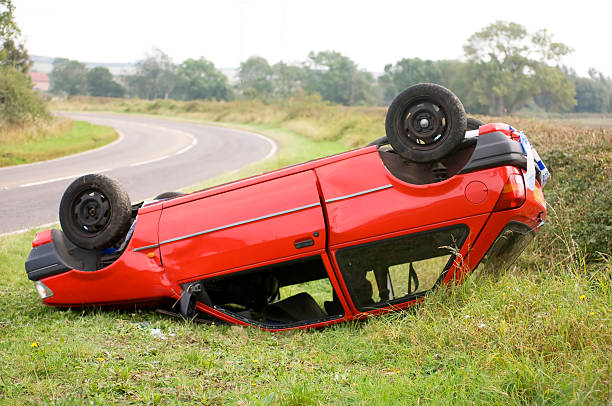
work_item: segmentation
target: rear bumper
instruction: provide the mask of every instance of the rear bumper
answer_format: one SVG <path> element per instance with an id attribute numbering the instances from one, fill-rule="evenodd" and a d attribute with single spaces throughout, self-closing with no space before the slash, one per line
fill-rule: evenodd
<path id="1" fill-rule="evenodd" d="M 500 131 L 496 131 L 480 135 L 476 138 L 472 138 L 472 142 L 476 142 L 475 148 L 473 153 L 466 165 L 460 170 L 459 174 L 469 173 L 475 171 L 489 168 L 509 165 L 526 170 L 528 169 L 528 162 L 527 155 L 520 143 L 514 140 L 505 133 Z M 541 167 L 535 166 L 536 178 L 541 185 L 543 184 L 542 180 Z"/>
<path id="2" fill-rule="evenodd" d="M 92 271 L 97 269 L 98 263 L 100 258 L 97 253 L 79 248 L 70 242 L 64 235 L 62 231 L 55 229 L 53 230 L 48 230 L 40 234 L 44 235 L 45 239 L 42 244 L 35 244 L 26 261 L 25 268 L 29 279 L 33 281 L 37 281 L 47 277 L 57 275 L 75 269 L 86 271 Z M 40 240 L 37 234 L 37 240 Z"/>

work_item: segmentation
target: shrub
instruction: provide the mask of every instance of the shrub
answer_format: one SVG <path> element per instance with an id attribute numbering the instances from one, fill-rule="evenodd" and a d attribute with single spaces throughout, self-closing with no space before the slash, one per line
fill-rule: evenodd
<path id="1" fill-rule="evenodd" d="M 49 117 L 48 111 L 43 101 L 31 87 L 31 82 L 23 73 L 13 68 L 0 68 L 0 124 L 9 126 L 22 125 L 28 122 L 35 121 L 39 119 L 45 119 Z"/>

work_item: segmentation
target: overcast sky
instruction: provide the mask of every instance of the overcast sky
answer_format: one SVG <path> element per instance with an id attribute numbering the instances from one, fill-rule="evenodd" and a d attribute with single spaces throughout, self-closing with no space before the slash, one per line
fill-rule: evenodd
<path id="1" fill-rule="evenodd" d="M 252 55 L 264 56 L 271 64 L 281 60 L 292 62 L 304 60 L 309 51 L 337 50 L 353 59 L 361 68 L 376 72 L 382 72 L 385 64 L 407 57 L 418 57 L 424 59 L 452 59 L 462 57 L 463 46 L 470 35 L 497 20 L 513 21 L 525 26 L 531 32 L 545 27 L 553 38 L 574 48 L 575 52 L 561 61 L 574 68 L 581 75 L 586 75 L 589 67 L 594 67 L 612 77 L 612 1 L 583 0 L 570 2 L 528 0 L 485 1 L 409 0 L 400 1 L 278 0 L 176 0 L 172 1 L 116 0 L 93 1 L 75 0 L 15 0 L 17 22 L 22 30 L 30 54 L 75 59 L 88 62 L 132 62 L 141 59 L 154 46 L 159 47 L 177 62 L 202 56 L 214 62 L 218 68 L 238 67 L 240 62 Z"/>

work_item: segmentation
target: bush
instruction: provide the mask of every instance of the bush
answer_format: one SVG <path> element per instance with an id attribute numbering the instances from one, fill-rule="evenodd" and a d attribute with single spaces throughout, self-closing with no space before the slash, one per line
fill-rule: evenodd
<path id="1" fill-rule="evenodd" d="M 23 73 L 13 68 L 0 68 L 0 124 L 10 126 L 20 125 L 40 119 L 45 119 L 49 117 L 48 111 L 43 101 L 31 87 L 31 82 Z"/>

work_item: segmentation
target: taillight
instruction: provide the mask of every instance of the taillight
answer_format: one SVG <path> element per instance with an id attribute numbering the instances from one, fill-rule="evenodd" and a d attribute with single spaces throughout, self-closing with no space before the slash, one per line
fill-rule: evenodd
<path id="1" fill-rule="evenodd" d="M 46 244 L 52 242 L 52 230 L 51 229 L 40 232 L 36 234 L 35 238 L 32 243 L 32 247 L 34 248 L 38 246 Z"/>
<path id="2" fill-rule="evenodd" d="M 500 196 L 493 211 L 496 212 L 520 207 L 525 202 L 526 198 L 525 186 L 522 174 L 518 173 L 511 173 L 503 188 Z"/>

